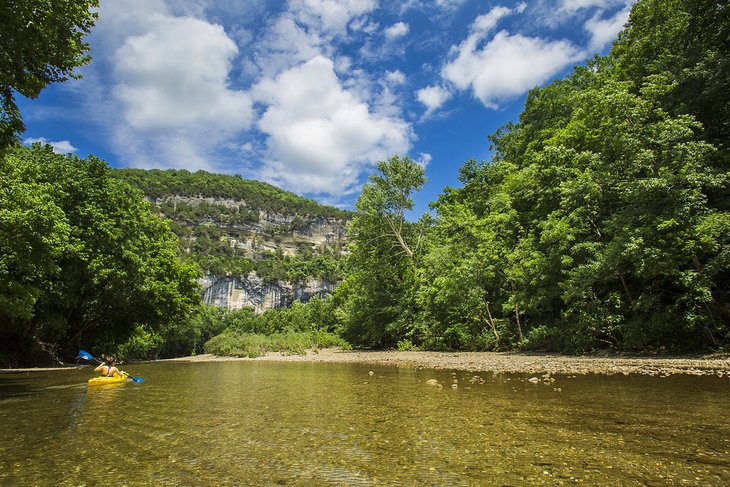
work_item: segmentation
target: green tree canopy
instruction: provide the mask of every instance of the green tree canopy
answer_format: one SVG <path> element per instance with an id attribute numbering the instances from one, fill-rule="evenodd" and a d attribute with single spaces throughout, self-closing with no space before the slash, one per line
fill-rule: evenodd
<path id="1" fill-rule="evenodd" d="M 25 128 L 19 109 L 15 102 L 14 91 L 28 98 L 36 98 L 47 85 L 54 82 L 60 82 L 79 76 L 73 71 L 78 67 L 86 64 L 91 60 L 87 53 L 89 46 L 83 41 L 97 19 L 98 0 L 4 0 L 0 5 L 0 81 L 0 150 L 8 146 Z"/>
<path id="2" fill-rule="evenodd" d="M 601 348 L 643 350 L 662 347 L 678 350 L 717 349 L 730 344 L 730 159 L 727 148 L 730 93 L 727 5 L 716 1 L 640 0 L 634 5 L 629 22 L 608 56 L 595 58 L 566 77 L 529 93 L 520 119 L 501 128 L 490 138 L 495 152 L 491 162 L 468 161 L 460 170 L 461 187 L 447 189 L 432 206 L 436 213 L 434 225 L 422 228 L 400 218 L 419 182 L 395 161 L 379 168 L 384 176 L 374 176 L 363 190 L 351 228 L 351 273 L 335 294 L 348 338 L 359 337 L 367 344 L 390 345 L 400 338 L 411 339 L 413 344 L 442 349 L 489 349 L 505 347 L 543 347 L 578 353 Z M 420 230 L 426 230 L 422 247 L 416 244 Z"/>
<path id="3" fill-rule="evenodd" d="M 530 92 L 518 123 L 508 124 L 491 137 L 497 154 L 489 164 L 466 163 L 461 172 L 462 188 L 448 190 L 435 205 L 438 217 L 424 261 L 429 263 L 419 295 L 423 319 L 435 338 L 459 346 L 484 342 L 477 335 L 487 329 L 513 345 L 560 347 L 571 352 L 597 348 L 640 349 L 663 346 L 679 349 L 717 348 L 730 340 L 730 310 L 727 306 L 730 271 L 730 214 L 728 208 L 727 106 L 730 99 L 730 79 L 727 72 L 727 8 L 722 3 L 646 0 L 636 3 L 628 25 L 608 57 L 595 59 L 564 79 Z"/>
<path id="4" fill-rule="evenodd" d="M 399 339 L 406 338 L 418 332 L 412 328 L 416 322 L 409 315 L 412 308 L 408 305 L 414 294 L 416 264 L 425 226 L 425 222 L 411 223 L 406 218 L 406 212 L 413 207 L 412 192 L 420 189 L 425 182 L 424 168 L 407 157 L 392 156 L 389 160 L 378 162 L 379 173 L 370 177 L 356 203 L 357 213 L 348 226 L 348 236 L 351 254 L 348 259 L 348 276 L 336 291 L 343 333 L 348 340 L 368 346 L 380 346 L 395 345 Z"/>
<path id="5" fill-rule="evenodd" d="M 151 212 L 140 191 L 112 177 L 106 163 L 93 157 L 86 159 L 54 154 L 49 146 L 36 145 L 31 149 L 17 146 L 9 150 L 2 161 L 2 176 L 0 180 L 0 282 L 0 318 L 6 325 L 1 331 L 3 338 L 0 353 L 9 362 L 17 352 L 27 351 L 38 345 L 68 358 L 81 346 L 97 350 L 109 350 L 129 336 L 138 324 L 154 329 L 184 316 L 200 302 L 196 279 L 199 275 L 196 265 L 179 261 L 177 239 L 166 223 Z"/>

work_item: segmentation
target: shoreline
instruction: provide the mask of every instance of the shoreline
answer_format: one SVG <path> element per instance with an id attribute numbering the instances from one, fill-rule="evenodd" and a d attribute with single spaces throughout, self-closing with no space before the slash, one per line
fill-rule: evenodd
<path id="1" fill-rule="evenodd" d="M 572 375 L 599 374 L 605 375 L 624 374 L 636 374 L 653 376 L 684 375 L 730 377 L 730 354 L 721 354 L 698 356 L 674 356 L 670 357 L 613 355 L 573 356 L 519 352 L 432 352 L 410 351 L 355 351 L 332 348 L 315 351 L 308 351 L 306 355 L 287 355 L 280 352 L 270 352 L 263 356 L 254 358 L 220 356 L 209 354 L 157 360 L 148 363 L 180 362 L 184 363 L 238 361 L 330 363 L 352 363 L 402 367 L 412 367 L 439 370 L 456 370 L 470 372 L 482 372 L 528 374 L 549 374 Z M 78 369 L 86 366 L 70 364 L 56 367 L 43 367 L 0 369 L 0 374 L 39 372 Z"/>
<path id="2" fill-rule="evenodd" d="M 256 361 L 326 363 L 354 363 L 391 366 L 401 366 L 443 370 L 457 370 L 471 372 L 583 375 L 588 374 L 612 375 L 617 374 L 637 374 L 655 376 L 665 376 L 679 374 L 701 376 L 712 375 L 730 377 L 730 358 L 729 354 L 684 357 L 616 356 L 571 356 L 517 352 L 452 352 L 350 351 L 335 349 L 325 349 L 317 352 L 308 351 L 306 355 L 286 355 L 279 352 L 269 352 L 265 356 L 253 358 L 227 357 L 208 354 L 170 359 L 163 361 L 188 362 Z"/>

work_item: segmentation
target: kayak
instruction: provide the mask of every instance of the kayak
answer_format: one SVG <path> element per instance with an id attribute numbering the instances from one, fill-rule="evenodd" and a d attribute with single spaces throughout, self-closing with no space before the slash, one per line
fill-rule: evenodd
<path id="1" fill-rule="evenodd" d="M 119 383 L 125 382 L 128 378 L 127 374 L 120 376 L 109 376 L 111 377 L 104 376 L 94 377 L 88 380 L 88 386 L 94 386 Z"/>

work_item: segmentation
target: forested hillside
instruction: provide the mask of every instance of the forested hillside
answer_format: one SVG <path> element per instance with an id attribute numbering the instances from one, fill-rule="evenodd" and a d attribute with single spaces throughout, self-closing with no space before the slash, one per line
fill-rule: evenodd
<path id="1" fill-rule="evenodd" d="M 719 349 L 730 344 L 730 210 L 728 135 L 730 120 L 730 59 L 728 6 L 714 1 L 644 0 L 634 5 L 629 22 L 607 57 L 594 59 L 565 78 L 531 91 L 520 119 L 490 136 L 495 154 L 491 161 L 467 161 L 460 170 L 461 188 L 447 188 L 433 206 L 436 216 L 413 223 L 402 221 L 403 210 L 411 207 L 407 195 L 423 186 L 423 171 L 414 162 L 397 158 L 382 163 L 358 201 L 351 239 L 351 272 L 336 293 L 344 335 L 361 345 L 461 349 L 538 348 L 580 353 L 596 349 L 641 350 L 664 348 L 675 350 Z"/>
<path id="2" fill-rule="evenodd" d="M 344 219 L 348 217 L 348 212 L 334 207 L 321 205 L 314 201 L 259 181 L 243 179 L 243 177 L 209 173 L 205 171 L 190 172 L 186 170 L 150 170 L 125 168 L 114 170 L 114 175 L 141 189 L 145 195 L 154 200 L 162 200 L 174 196 L 184 196 L 198 198 L 213 198 L 234 200 L 244 202 L 247 212 L 265 212 L 286 214 L 309 218 L 337 218 Z"/>
<path id="3" fill-rule="evenodd" d="M 204 271 L 217 275 L 247 276 L 251 271 L 268 281 L 301 282 L 309 278 L 323 279 L 333 283 L 342 278 L 341 254 L 346 243 L 345 234 L 349 212 L 315 202 L 265 183 L 228 175 L 214 174 L 203 171 L 168 170 L 116 169 L 112 175 L 142 190 L 162 217 L 172 221 L 171 227 L 180 239 L 181 251 L 192 258 Z"/>

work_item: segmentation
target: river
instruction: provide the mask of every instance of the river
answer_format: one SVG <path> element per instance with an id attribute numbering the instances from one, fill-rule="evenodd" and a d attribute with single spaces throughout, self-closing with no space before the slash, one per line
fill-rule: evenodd
<path id="1" fill-rule="evenodd" d="M 727 377 L 556 375 L 553 382 L 529 382 L 530 375 L 457 372 L 352 364 L 249 362 L 217 362 L 208 363 L 157 363 L 128 366 L 128 371 L 146 381 L 87 388 L 90 368 L 0 375 L 0 485 L 307 485 L 698 485 L 730 485 L 730 381 Z M 429 379 L 437 379 L 442 386 L 427 385 Z"/>

